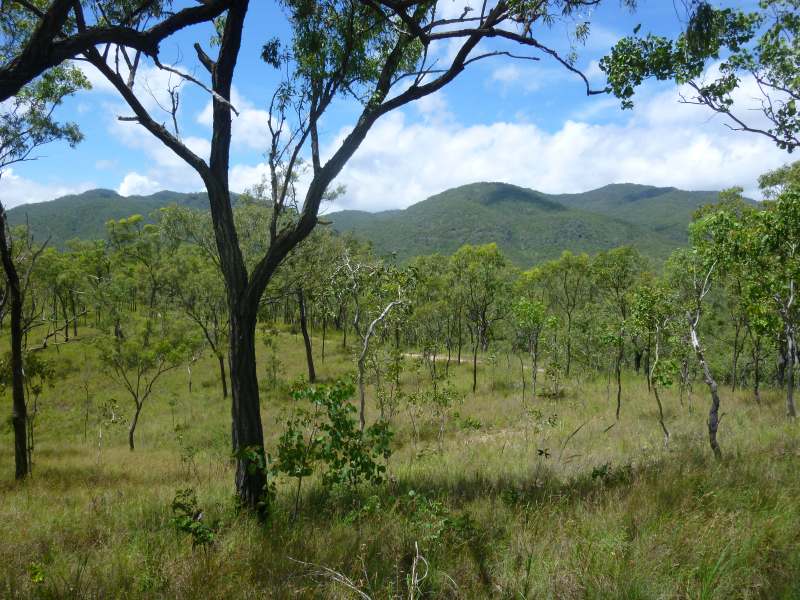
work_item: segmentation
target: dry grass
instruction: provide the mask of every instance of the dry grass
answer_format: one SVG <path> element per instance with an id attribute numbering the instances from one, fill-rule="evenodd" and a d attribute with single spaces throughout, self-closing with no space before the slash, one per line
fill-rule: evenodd
<path id="1" fill-rule="evenodd" d="M 647 386 L 631 374 L 626 381 L 621 422 L 613 425 L 613 406 L 603 377 L 570 383 L 564 398 L 521 402 L 517 368 L 501 357 L 493 374 L 483 363 L 478 395 L 467 394 L 448 425 L 441 451 L 431 422 L 414 439 L 406 410 L 398 411 L 389 484 L 350 496 L 327 497 L 312 483 L 306 488 L 299 520 L 290 523 L 290 490 L 284 485 L 272 522 L 264 527 L 235 510 L 228 443 L 229 405 L 221 399 L 214 362 L 206 358 L 193 368 L 193 393 L 188 393 L 186 370 L 172 372 L 142 415 L 135 453 L 127 451 L 124 426 L 104 425 L 100 448 L 98 407 L 114 397 L 125 414 L 131 409 L 122 392 L 100 374 L 89 345 L 78 342 L 59 348 L 59 384 L 45 392 L 38 422 L 34 477 L 21 485 L 12 480 L 11 434 L 5 425 L 0 437 L 0 596 L 50 598 L 209 598 L 358 597 L 353 586 L 372 598 L 768 598 L 800 598 L 800 440 L 797 425 L 784 421 L 780 393 L 768 393 L 759 407 L 746 392 L 724 393 L 720 441 L 725 456 L 722 462 L 712 460 L 705 438 L 706 397 L 698 386 L 691 405 L 681 406 L 675 393 L 664 394 L 672 440 L 665 448 Z M 178 488 L 195 487 L 207 521 L 217 528 L 216 542 L 207 550 L 196 549 L 170 526 L 170 502 Z M 285 381 L 304 373 L 302 345 L 296 335 L 279 335 Z M 279 418 L 289 402 L 280 390 L 264 390 L 264 420 L 270 445 L 277 435 Z M 335 339 L 318 371 L 328 380 L 347 371 L 352 364 Z M 469 365 L 452 366 L 458 388 L 470 388 Z M 86 415 L 83 381 L 89 381 L 91 404 L 85 438 Z M 411 390 L 418 382 L 409 375 L 404 384 Z"/>

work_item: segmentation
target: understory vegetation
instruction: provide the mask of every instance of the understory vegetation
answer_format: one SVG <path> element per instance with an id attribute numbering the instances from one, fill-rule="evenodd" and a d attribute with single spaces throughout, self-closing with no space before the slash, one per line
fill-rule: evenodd
<path id="1" fill-rule="evenodd" d="M 797 503 L 800 454 L 796 425 L 785 420 L 782 394 L 771 389 L 757 405 L 750 392 L 722 390 L 727 406 L 719 431 L 727 455 L 718 462 L 708 450 L 703 415 L 706 399 L 699 391 L 681 402 L 677 390 L 666 391 L 663 400 L 672 438 L 665 448 L 644 378 L 626 374 L 626 409 L 614 427 L 614 398 L 604 378 L 580 376 L 566 382 L 563 397 L 521 401 L 517 367 L 502 355 L 492 369 L 481 355 L 478 393 L 472 396 L 470 365 L 451 365 L 453 384 L 463 397 L 450 414 L 440 443 L 437 420 L 431 411 L 418 418 L 416 435 L 407 408 L 399 409 L 393 419 L 395 434 L 384 485 L 329 492 L 316 475 L 309 476 L 295 519 L 295 486 L 282 479 L 271 520 L 265 525 L 237 508 L 230 484 L 232 474 L 227 423 L 229 408 L 222 400 L 214 360 L 207 356 L 194 364 L 191 394 L 186 369 L 169 372 L 141 424 L 135 453 L 127 447 L 127 411 L 112 408 L 125 402 L 122 389 L 108 384 L 96 353 L 82 341 L 46 351 L 60 365 L 58 379 L 40 406 L 34 475 L 22 485 L 12 483 L 10 454 L 1 455 L 2 488 L 0 550 L 3 595 L 13 597 L 359 597 L 351 586 L 372 597 L 468 597 L 796 598 L 800 559 L 800 508 Z M 284 327 L 274 338 L 281 357 L 280 379 L 274 390 L 265 390 L 270 408 L 264 412 L 268 448 L 275 448 L 293 404 L 283 387 L 304 373 L 302 340 Z M 208 534 L 204 539 L 175 526 L 175 493 L 191 487 Z M 330 381 L 352 369 L 352 360 L 336 335 L 319 370 L 321 380 Z M 424 374 L 405 374 L 402 385 L 413 390 Z M 370 422 L 379 415 L 370 401 Z M 10 442 L 9 431 L 3 430 L 3 446 Z M 262 345 L 260 364 L 269 359 Z"/>

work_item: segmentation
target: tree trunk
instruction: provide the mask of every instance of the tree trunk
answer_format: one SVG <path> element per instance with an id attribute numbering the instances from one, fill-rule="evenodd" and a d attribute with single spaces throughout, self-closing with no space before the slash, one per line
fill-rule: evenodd
<path id="1" fill-rule="evenodd" d="M 304 343 L 307 363 L 309 382 L 314 384 L 316 380 L 311 341 L 309 334 L 306 313 L 306 308 L 304 294 L 301 288 L 297 293 L 299 309 L 300 325 Z"/>
<path id="2" fill-rule="evenodd" d="M 15 478 L 19 480 L 24 479 L 30 472 L 28 455 L 27 432 L 27 410 L 25 399 L 23 362 L 22 299 L 19 276 L 12 257 L 10 244 L 7 235 L 6 215 L 4 207 L 0 203 L 0 254 L 8 285 L 8 292 L 10 296 L 11 356 L 12 391 L 12 424 L 14 432 L 15 462 Z"/>
<path id="3" fill-rule="evenodd" d="M 75 301 L 74 294 L 70 291 L 70 301 L 71 309 L 73 316 L 73 335 L 76 339 L 78 335 L 78 318 Z"/>
<path id="4" fill-rule="evenodd" d="M 325 347 L 326 341 L 327 321 L 327 317 L 323 317 L 322 332 L 321 356 L 321 359 L 324 364 L 325 358 Z"/>
<path id="5" fill-rule="evenodd" d="M 796 408 L 794 400 L 794 385 L 795 355 L 796 351 L 795 346 L 795 336 L 794 332 L 791 328 L 787 328 L 786 336 L 787 340 L 787 353 L 786 376 L 787 393 L 786 402 L 787 416 L 790 418 L 796 418 Z"/>
<path id="6" fill-rule="evenodd" d="M 735 334 L 733 346 L 731 381 L 732 392 L 736 392 L 737 382 L 737 373 L 740 350 L 740 346 L 739 342 L 741 325 L 738 321 L 735 328 Z"/>
<path id="7" fill-rule="evenodd" d="M 567 323 L 566 355 L 566 367 L 565 374 L 567 377 L 570 375 L 571 361 L 571 337 L 572 319 L 571 314 L 568 314 Z"/>
<path id="8" fill-rule="evenodd" d="M 230 328 L 230 375 L 232 398 L 232 445 L 237 464 L 235 480 L 239 500 L 243 505 L 252 509 L 267 508 L 260 505 L 264 497 L 266 480 L 264 470 L 264 444 L 256 366 L 255 344 L 256 310 L 241 310 L 237 307 L 231 311 Z"/>
<path id="9" fill-rule="evenodd" d="M 473 395 L 476 391 L 477 383 L 477 357 L 479 341 L 478 340 L 478 336 L 476 336 L 474 341 L 473 354 L 473 383 L 472 387 Z"/>
<path id="10" fill-rule="evenodd" d="M 135 430 L 138 423 L 138 419 L 143 405 L 143 403 L 136 401 L 136 409 L 133 417 L 130 424 L 128 433 L 128 437 L 129 447 L 130 451 L 134 451 L 135 447 L 134 440 Z"/>
<path id="11" fill-rule="evenodd" d="M 624 355 L 624 343 L 621 338 L 618 343 L 618 352 L 615 364 L 615 371 L 617 386 L 616 411 L 616 420 L 619 421 L 621 408 L 621 392 L 622 388 L 621 381 L 621 366 Z"/>
<path id="12" fill-rule="evenodd" d="M 343 335 L 342 342 L 342 348 L 345 352 L 347 349 L 347 317 L 346 310 L 344 310 L 342 314 L 341 322 Z"/>
<path id="13" fill-rule="evenodd" d="M 719 422 L 719 417 L 720 399 L 718 393 L 718 385 L 712 374 L 704 356 L 704 352 L 701 347 L 695 326 L 690 326 L 691 343 L 703 371 L 704 380 L 710 391 L 712 401 L 707 422 L 710 446 L 716 458 L 720 459 L 722 455 L 717 439 L 717 434 Z"/>
<path id="14" fill-rule="evenodd" d="M 224 355 L 220 353 L 217 357 L 219 365 L 220 377 L 221 385 L 222 383 L 223 397 L 224 399 L 228 397 L 227 377 L 226 375 Z"/>

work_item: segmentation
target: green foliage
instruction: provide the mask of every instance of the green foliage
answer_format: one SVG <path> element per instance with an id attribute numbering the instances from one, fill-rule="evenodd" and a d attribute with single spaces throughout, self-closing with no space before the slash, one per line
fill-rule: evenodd
<path id="1" fill-rule="evenodd" d="M 729 8 L 717 8 L 704 1 L 692 3 L 686 31 L 675 40 L 655 35 L 625 37 L 616 44 L 609 55 L 600 60 L 600 68 L 607 74 L 610 89 L 622 102 L 623 109 L 632 107 L 635 90 L 646 79 L 673 80 L 680 84 L 690 83 L 696 93 L 694 100 L 732 118 L 735 128 L 767 135 L 780 147 L 790 152 L 800 144 L 800 120 L 797 103 L 800 80 L 797 75 L 800 64 L 800 20 L 797 15 L 800 5 L 797 0 L 761 0 L 755 13 Z M 734 116 L 734 93 L 740 86 L 745 75 L 755 78 L 763 98 L 760 111 L 770 124 L 764 128 L 748 126 L 742 116 Z M 718 75 L 709 81 L 699 81 L 708 63 L 721 60 Z"/>
<path id="2" fill-rule="evenodd" d="M 384 462 L 391 454 L 390 443 L 392 435 L 387 422 L 378 422 L 360 431 L 355 417 L 356 409 L 349 403 L 355 391 L 353 384 L 341 380 L 329 385 L 298 385 L 292 392 L 292 398 L 297 405 L 291 417 L 286 421 L 278 443 L 276 458 L 271 464 L 272 474 L 282 474 L 300 480 L 313 474 L 316 464 L 322 464 L 321 483 L 329 490 L 342 486 L 352 490 L 362 483 L 377 485 L 383 481 L 386 468 Z"/>
<path id="3" fill-rule="evenodd" d="M 193 548 L 201 547 L 205 550 L 214 542 L 216 535 L 215 530 L 205 522 L 203 510 L 199 507 L 195 490 L 191 488 L 186 488 L 177 491 L 171 503 L 171 508 L 173 515 L 171 522 L 174 528 L 179 532 L 187 534 L 191 537 Z"/>

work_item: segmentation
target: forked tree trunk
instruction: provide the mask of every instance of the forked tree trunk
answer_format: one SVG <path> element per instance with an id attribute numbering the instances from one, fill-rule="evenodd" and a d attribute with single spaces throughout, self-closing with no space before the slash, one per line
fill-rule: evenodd
<path id="1" fill-rule="evenodd" d="M 301 288 L 297 293 L 299 307 L 300 325 L 303 338 L 307 362 L 309 382 L 311 383 L 315 383 L 316 379 L 311 340 L 308 329 L 305 300 L 303 292 Z"/>

